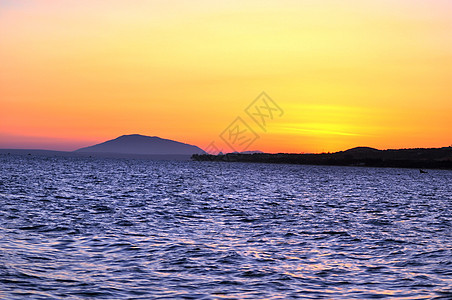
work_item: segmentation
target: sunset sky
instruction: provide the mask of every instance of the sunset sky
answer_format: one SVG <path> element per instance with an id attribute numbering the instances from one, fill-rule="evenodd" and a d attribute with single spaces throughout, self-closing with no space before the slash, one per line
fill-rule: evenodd
<path id="1" fill-rule="evenodd" d="M 66 0 L 0 0 L 0 148 L 29 148 L 73 150 L 125 134 L 137 133 L 177 140 L 205 148 L 212 142 L 227 151 L 220 135 L 238 117 L 259 136 L 248 149 L 270 152 L 332 152 L 358 146 L 381 148 L 441 147 L 452 145 L 452 0 L 374 0 L 284 0 L 222 1 Z M 265 128 L 260 128 L 244 110 L 264 91 L 284 113 L 268 120 Z"/>

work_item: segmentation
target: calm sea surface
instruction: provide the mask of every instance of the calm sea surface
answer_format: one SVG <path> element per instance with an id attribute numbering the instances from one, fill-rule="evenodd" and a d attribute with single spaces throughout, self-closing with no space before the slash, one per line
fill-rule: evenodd
<path id="1" fill-rule="evenodd" d="M 452 171 L 429 170 L 427 174 L 420 174 L 419 170 L 204 162 L 192 162 L 1 155 L 0 160 L 0 298 L 5 299 L 221 299 L 265 299 L 318 298 L 351 299 L 388 298 L 412 299 L 452 298 Z"/>

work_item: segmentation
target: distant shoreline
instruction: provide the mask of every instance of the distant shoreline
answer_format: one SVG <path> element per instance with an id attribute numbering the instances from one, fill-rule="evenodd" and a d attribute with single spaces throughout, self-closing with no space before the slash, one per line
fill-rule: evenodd
<path id="1" fill-rule="evenodd" d="M 419 169 L 443 169 L 452 170 L 452 147 L 385 150 L 379 150 L 371 148 L 359 147 L 334 153 L 308 154 L 302 154 L 280 153 L 276 154 L 260 153 L 245 154 L 243 153 L 231 153 L 218 155 L 200 154 L 189 155 L 171 154 L 135 154 L 113 153 L 107 152 L 99 153 L 47 150 L 35 149 L 0 149 L 0 155 L 42 156 L 49 157 L 121 158 L 157 160 L 198 161 L 235 162 L 286 164 L 315 165 L 346 166 L 377 167 L 410 168 Z"/>
<path id="2" fill-rule="evenodd" d="M 391 150 L 381 150 L 365 147 L 359 147 L 334 153 L 310 154 L 298 154 L 280 153 L 276 154 L 260 153 L 249 154 L 233 153 L 216 155 L 202 154 L 200 155 L 196 154 L 191 157 L 196 161 L 213 161 L 236 162 L 270 163 L 279 164 L 325 165 L 338 166 L 386 167 L 426 169 L 445 169 L 452 170 L 452 147 L 434 148 L 401 149 Z"/>
<path id="3" fill-rule="evenodd" d="M 70 157 L 103 158 L 123 158 L 138 159 L 161 160 L 169 160 L 188 161 L 191 159 L 191 155 L 179 154 L 133 154 L 121 153 L 105 152 L 101 153 L 97 152 L 85 152 L 63 151 L 50 150 L 30 149 L 0 149 L 0 155 L 11 155 L 34 156 L 59 157 Z"/>

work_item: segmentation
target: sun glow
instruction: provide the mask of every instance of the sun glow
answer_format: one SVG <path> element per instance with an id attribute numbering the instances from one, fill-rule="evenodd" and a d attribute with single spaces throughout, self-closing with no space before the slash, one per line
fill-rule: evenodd
<path id="1" fill-rule="evenodd" d="M 189 1 L 74 1 L 19 1 L 0 1 L 0 148 L 55 148 L 69 150 L 129 133 L 155 135 L 198 145 L 203 148 L 230 124 L 261 91 L 266 91 L 285 112 L 283 117 L 270 121 L 266 131 L 255 128 L 260 137 L 250 148 L 271 152 L 303 152 L 334 151 L 361 145 L 379 148 L 438 147 L 452 145 L 452 3 L 448 1 L 335 1 Z"/>

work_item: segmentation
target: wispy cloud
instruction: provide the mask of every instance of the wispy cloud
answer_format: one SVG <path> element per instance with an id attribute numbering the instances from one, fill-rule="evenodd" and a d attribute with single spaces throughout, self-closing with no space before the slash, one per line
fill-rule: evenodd
<path id="1" fill-rule="evenodd" d="M 351 136 L 367 136 L 366 134 L 356 133 L 358 132 L 353 132 L 345 130 L 340 129 L 346 126 L 339 124 L 324 124 L 318 123 L 320 124 L 279 124 L 275 131 L 281 132 L 297 134 L 304 135 L 311 135 L 315 136 L 326 135 Z"/>

